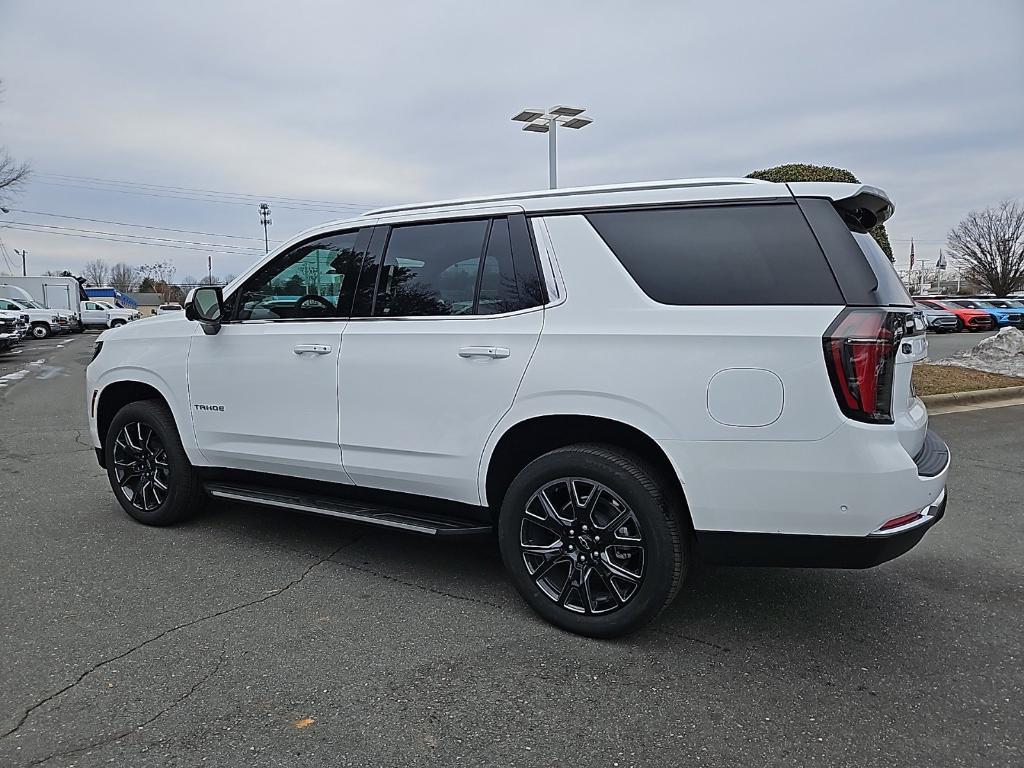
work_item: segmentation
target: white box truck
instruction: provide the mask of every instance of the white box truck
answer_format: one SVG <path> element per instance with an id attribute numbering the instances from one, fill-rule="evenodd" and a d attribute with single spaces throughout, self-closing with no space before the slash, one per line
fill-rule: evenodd
<path id="1" fill-rule="evenodd" d="M 63 315 L 70 312 L 71 331 L 80 332 L 83 328 L 81 302 L 88 298 L 77 279 L 73 277 L 31 276 L 3 276 L 0 280 L 0 296 L 4 295 L 3 286 L 13 286 L 25 292 L 36 302 L 48 309 L 56 310 Z M 15 295 L 7 298 L 20 298 Z"/>

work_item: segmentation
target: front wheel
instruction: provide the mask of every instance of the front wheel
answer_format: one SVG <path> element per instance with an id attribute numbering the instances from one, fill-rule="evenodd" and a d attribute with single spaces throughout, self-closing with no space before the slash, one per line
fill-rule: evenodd
<path id="1" fill-rule="evenodd" d="M 111 322 L 111 328 L 116 328 L 125 325 L 126 321 L 122 319 L 118 319 Z"/>
<path id="2" fill-rule="evenodd" d="M 501 555 L 514 584 L 526 602 L 546 620 L 565 630 L 592 637 L 616 637 L 636 631 L 654 619 L 676 597 L 688 565 L 687 541 L 683 523 L 685 512 L 660 475 L 638 458 L 606 445 L 573 445 L 552 451 L 529 463 L 512 482 L 502 503 L 498 528 Z"/>
<path id="3" fill-rule="evenodd" d="M 127 513 L 141 523 L 160 526 L 174 524 L 198 512 L 203 506 L 206 499 L 200 478 L 184 451 L 173 418 L 165 405 L 153 400 L 145 400 L 127 404 L 119 410 L 110 424 L 104 444 L 105 460 L 109 481 L 117 499 Z"/>
<path id="4" fill-rule="evenodd" d="M 31 327 L 31 334 L 33 338 L 41 340 L 48 338 L 51 334 L 50 326 L 45 323 L 37 323 Z"/>

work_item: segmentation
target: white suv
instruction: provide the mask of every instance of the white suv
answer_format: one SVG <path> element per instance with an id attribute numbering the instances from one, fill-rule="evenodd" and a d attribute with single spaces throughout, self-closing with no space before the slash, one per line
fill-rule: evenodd
<path id="1" fill-rule="evenodd" d="M 139 522 L 172 524 L 197 511 L 207 497 L 316 513 L 433 536 L 495 533 L 510 577 L 526 601 L 548 621 L 577 633 L 608 637 L 632 631 L 653 619 L 675 596 L 693 559 L 729 564 L 862 568 L 876 565 L 908 551 L 943 514 L 949 452 L 927 425 L 927 412 L 910 385 L 913 362 L 926 356 L 926 337 L 914 327 L 912 301 L 867 229 L 891 215 L 893 206 L 881 190 L 857 184 L 774 184 L 741 179 L 711 179 L 561 190 L 385 209 L 304 232 L 226 287 L 194 289 L 181 314 L 104 332 L 86 378 L 91 437 L 120 505 Z"/>

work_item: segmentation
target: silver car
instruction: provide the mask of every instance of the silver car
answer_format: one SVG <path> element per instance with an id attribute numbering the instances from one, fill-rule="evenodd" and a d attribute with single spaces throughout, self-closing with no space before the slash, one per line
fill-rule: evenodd
<path id="1" fill-rule="evenodd" d="M 947 310 L 939 309 L 918 302 L 914 302 L 915 312 L 922 315 L 929 330 L 935 332 L 954 332 L 962 329 L 960 321 L 955 314 Z"/>

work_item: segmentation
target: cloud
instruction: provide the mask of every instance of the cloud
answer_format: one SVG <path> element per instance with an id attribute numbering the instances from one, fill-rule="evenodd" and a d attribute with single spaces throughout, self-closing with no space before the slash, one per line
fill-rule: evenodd
<path id="1" fill-rule="evenodd" d="M 545 137 L 523 133 L 508 118 L 520 107 L 568 102 L 588 105 L 596 123 L 563 136 L 560 177 L 566 185 L 691 176 L 738 175 L 779 162 L 812 162 L 844 166 L 891 193 L 898 209 L 889 229 L 899 255 L 912 235 L 925 247 L 938 242 L 966 211 L 1020 193 L 1019 169 L 1024 167 L 1024 104 L 1012 96 L 1024 92 L 1024 4 L 1006 0 L 968 6 L 955 2 L 859 2 L 856 7 L 798 2 L 494 3 L 213 3 L 184 0 L 169 5 L 105 1 L 87 4 L 5 4 L 0 11 L 0 70 L 8 88 L 0 112 L 0 141 L 41 172 L 18 202 L 18 208 L 254 237 L 251 255 L 216 256 L 222 272 L 237 272 L 258 255 L 262 234 L 255 206 L 179 200 L 59 186 L 42 174 L 64 174 L 367 205 L 537 188 L 546 185 Z M 143 262 L 172 257 L 182 273 L 204 273 L 207 255 L 0 229 L 7 247 L 27 247 L 38 269 L 78 266 L 91 257 Z M 281 240 L 335 214 L 277 206 L 271 236 Z M 69 223 L 36 216 L 34 222 Z"/>

